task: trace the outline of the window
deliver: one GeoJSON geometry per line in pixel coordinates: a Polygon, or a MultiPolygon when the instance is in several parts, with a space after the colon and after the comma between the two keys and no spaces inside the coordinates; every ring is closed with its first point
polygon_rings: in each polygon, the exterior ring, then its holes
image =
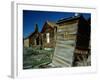
{"type": "Polygon", "coordinates": [[[51,42],[50,41],[50,33],[46,33],[47,43],[51,42]]]}

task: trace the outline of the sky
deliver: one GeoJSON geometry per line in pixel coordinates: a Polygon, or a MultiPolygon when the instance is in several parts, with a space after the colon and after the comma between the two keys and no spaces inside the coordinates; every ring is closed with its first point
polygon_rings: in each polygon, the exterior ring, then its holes
{"type": "MultiPolygon", "coordinates": [[[[56,22],[61,19],[66,18],[67,18],[71,17],[75,15],[75,11],[74,13],[72,12],[58,12],[44,11],[39,11],[27,10],[23,10],[23,34],[24,38],[28,36],[33,32],[34,32],[35,24],[38,24],[39,33],[40,32],[43,26],[46,21],[55,22],[56,22]]],[[[91,14],[89,13],[79,13],[83,15],[85,19],[87,19],[91,17],[91,14]]]]}

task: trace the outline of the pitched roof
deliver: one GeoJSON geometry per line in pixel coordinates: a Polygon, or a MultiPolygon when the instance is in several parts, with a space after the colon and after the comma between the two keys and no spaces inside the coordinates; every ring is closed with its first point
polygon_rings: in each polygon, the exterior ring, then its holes
{"type": "Polygon", "coordinates": [[[41,29],[41,33],[44,32],[44,31],[47,26],[45,25],[49,25],[49,27],[53,28],[58,26],[56,23],[48,21],[46,21],[43,26],[42,31],[41,29]]]}
{"type": "Polygon", "coordinates": [[[72,17],[61,19],[57,21],[57,24],[64,22],[66,22],[79,19],[81,17],[79,16],[72,16],[72,17]]]}
{"type": "Polygon", "coordinates": [[[52,27],[57,26],[58,26],[56,23],[48,21],[45,22],[52,27]]]}
{"type": "Polygon", "coordinates": [[[36,33],[40,34],[39,33],[38,28],[38,23],[37,25],[36,23],[34,32],[30,33],[26,38],[23,39],[26,39],[30,37],[36,33]]]}

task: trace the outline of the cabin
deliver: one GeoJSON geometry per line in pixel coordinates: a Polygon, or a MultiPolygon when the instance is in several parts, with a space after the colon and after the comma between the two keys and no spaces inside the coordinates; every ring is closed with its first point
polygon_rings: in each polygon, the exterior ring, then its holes
{"type": "Polygon", "coordinates": [[[28,37],[24,39],[24,47],[33,47],[33,48],[41,46],[39,47],[46,49],[55,48],[56,38],[56,33],[57,29],[56,31],[58,25],[52,22],[46,21],[44,24],[42,29],[40,33],[38,30],[38,25],[36,24],[34,32],[31,33],[28,37]]]}
{"type": "Polygon", "coordinates": [[[51,48],[55,48],[56,38],[56,33],[57,29],[56,31],[58,25],[52,22],[46,21],[43,26],[42,31],[41,29],[42,40],[43,48],[47,49],[51,48]]]}
{"type": "Polygon", "coordinates": [[[76,15],[78,16],[74,16],[67,18],[63,18],[65,19],[58,20],[56,24],[60,26],[57,27],[57,32],[56,36],[57,34],[56,43],[55,52],[53,57],[52,66],[60,67],[64,67],[64,66],[68,67],[73,66],[88,66],[86,65],[88,64],[84,64],[84,60],[85,58],[85,63],[86,63],[86,59],[87,60],[90,53],[90,24],[91,20],[89,19],[90,20],[85,20],[83,16],[81,15],[76,15]]]}
{"type": "Polygon", "coordinates": [[[32,48],[39,47],[40,46],[41,48],[42,42],[41,34],[38,30],[38,25],[36,23],[34,32],[31,33],[28,37],[24,39],[24,47],[34,47],[32,48]]]}
{"type": "Polygon", "coordinates": [[[80,16],[71,16],[73,17],[66,18],[59,20],[58,20],[56,24],[60,26],[57,27],[57,31],[56,36],[57,37],[56,42],[55,52],[53,57],[52,64],[53,66],[60,67],[68,67],[72,66],[73,60],[74,51],[76,43],[77,32],[78,28],[78,23],[80,16]]]}

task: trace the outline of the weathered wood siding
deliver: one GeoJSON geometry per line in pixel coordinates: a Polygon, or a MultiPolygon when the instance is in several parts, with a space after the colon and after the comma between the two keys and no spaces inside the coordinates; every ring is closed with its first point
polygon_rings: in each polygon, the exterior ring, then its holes
{"type": "Polygon", "coordinates": [[[29,39],[28,38],[24,40],[24,47],[29,47],[29,39]]]}
{"type": "Polygon", "coordinates": [[[43,43],[43,47],[46,48],[55,48],[55,35],[54,28],[50,28],[52,27],[48,25],[46,25],[46,27],[43,33],[43,39],[42,37],[43,41],[42,39],[43,43]],[[49,38],[50,40],[49,41],[51,42],[47,43],[47,35],[49,32],[49,38]]]}
{"type": "Polygon", "coordinates": [[[70,22],[66,23],[68,22],[64,23],[60,24],[60,25],[57,29],[57,35],[56,46],[54,55],[52,63],[54,65],[57,67],[68,67],[72,66],[73,58],[74,51],[76,42],[76,37],[78,25],[77,26],[78,22],[79,21],[73,21],[71,22],[70,22]]]}

